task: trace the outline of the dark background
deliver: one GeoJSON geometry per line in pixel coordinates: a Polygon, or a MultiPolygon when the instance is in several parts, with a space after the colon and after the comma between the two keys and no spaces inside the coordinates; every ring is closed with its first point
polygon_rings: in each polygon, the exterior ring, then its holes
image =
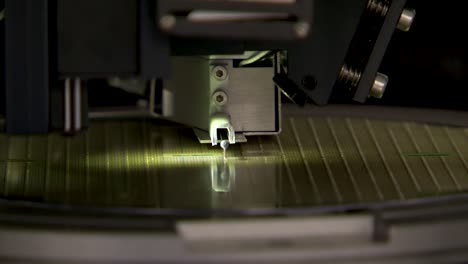
{"type": "Polygon", "coordinates": [[[387,104],[391,105],[468,110],[468,28],[468,14],[466,10],[466,1],[451,0],[447,1],[432,1],[410,0],[408,6],[417,9],[417,15],[411,31],[407,33],[396,31],[380,69],[380,72],[388,75],[390,79],[386,93],[383,98],[379,100],[372,99],[367,102],[373,104],[387,104]]]}

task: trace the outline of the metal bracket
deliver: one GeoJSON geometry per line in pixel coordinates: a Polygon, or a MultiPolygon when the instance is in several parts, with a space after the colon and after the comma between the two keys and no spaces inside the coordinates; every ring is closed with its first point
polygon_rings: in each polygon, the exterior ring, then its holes
{"type": "MultiPolygon", "coordinates": [[[[211,143],[210,133],[204,130],[199,129],[197,128],[193,128],[193,130],[200,144],[206,144],[211,143]]],[[[241,133],[236,133],[235,135],[235,139],[236,143],[243,143],[247,142],[247,138],[246,138],[245,134],[241,133]]],[[[218,143],[221,143],[220,139],[219,141],[218,139],[218,143]]]]}
{"type": "Polygon", "coordinates": [[[406,4],[406,0],[393,0],[386,15],[384,23],[378,36],[373,49],[371,53],[365,69],[364,70],[361,79],[354,95],[353,100],[359,102],[364,103],[369,96],[371,89],[377,85],[379,88],[379,84],[375,84],[378,70],[394,32],[406,4]]]}
{"type": "Polygon", "coordinates": [[[218,130],[221,129],[226,129],[228,133],[228,138],[229,144],[235,144],[236,142],[235,131],[233,127],[230,122],[229,118],[226,114],[218,113],[212,116],[210,123],[210,135],[212,146],[216,146],[218,143],[218,130]]]}

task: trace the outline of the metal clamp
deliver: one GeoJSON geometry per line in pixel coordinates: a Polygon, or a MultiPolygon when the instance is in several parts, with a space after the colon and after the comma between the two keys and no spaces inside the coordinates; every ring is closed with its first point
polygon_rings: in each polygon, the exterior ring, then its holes
{"type": "Polygon", "coordinates": [[[232,125],[231,125],[229,117],[225,114],[219,113],[212,115],[210,122],[210,136],[212,144],[212,146],[216,146],[218,143],[218,130],[221,129],[226,129],[228,133],[228,138],[229,144],[234,144],[236,143],[235,136],[235,131],[232,125]]]}

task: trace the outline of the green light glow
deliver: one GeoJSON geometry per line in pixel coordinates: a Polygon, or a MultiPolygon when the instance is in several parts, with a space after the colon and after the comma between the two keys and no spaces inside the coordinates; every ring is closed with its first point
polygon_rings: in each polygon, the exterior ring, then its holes
{"type": "MultiPolygon", "coordinates": [[[[161,154],[156,152],[144,151],[135,151],[130,153],[126,152],[119,152],[96,154],[90,154],[89,160],[97,160],[106,161],[109,169],[115,169],[119,168],[116,164],[125,163],[130,169],[139,168],[154,168],[187,167],[212,166],[211,165],[213,161],[217,161],[222,162],[224,159],[223,154],[217,147],[216,149],[218,153],[216,155],[208,153],[167,153],[161,154]]],[[[280,155],[276,156],[261,156],[241,157],[229,156],[226,161],[228,163],[238,164],[242,163],[257,164],[275,164],[283,162],[283,157],[280,155]]],[[[97,162],[90,162],[90,167],[97,162]]]]}

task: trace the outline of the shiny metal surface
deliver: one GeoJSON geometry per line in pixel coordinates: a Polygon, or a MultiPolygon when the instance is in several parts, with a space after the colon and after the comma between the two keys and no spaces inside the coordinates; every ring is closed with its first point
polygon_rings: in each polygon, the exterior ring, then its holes
{"type": "Polygon", "coordinates": [[[271,51],[268,50],[264,51],[256,51],[252,52],[251,56],[239,62],[239,66],[245,66],[254,63],[270,56],[273,55],[274,51],[271,51]]]}
{"type": "Polygon", "coordinates": [[[341,69],[339,77],[339,81],[343,83],[352,87],[356,87],[359,83],[361,79],[362,73],[362,72],[356,69],[349,65],[345,64],[344,64],[341,69]]]}
{"type": "Polygon", "coordinates": [[[72,83],[71,85],[72,80],[68,78],[67,78],[64,83],[64,131],[66,132],[70,132],[72,128],[72,83]]]}
{"type": "MultiPolygon", "coordinates": [[[[395,201],[468,191],[468,129],[409,122],[381,121],[362,118],[313,117],[306,114],[314,109],[303,109],[300,114],[288,114],[284,116],[283,132],[277,136],[249,137],[247,143],[229,146],[226,161],[220,148],[199,144],[191,129],[166,123],[141,121],[95,121],[90,124],[89,130],[69,138],[58,134],[26,136],[14,136],[0,135],[0,195],[7,198],[66,204],[121,207],[182,208],[255,208],[310,207],[314,206],[395,201]]],[[[426,115],[437,116],[437,111],[429,111],[426,115]]]]}
{"type": "Polygon", "coordinates": [[[272,80],[274,75],[274,71],[273,67],[267,68],[234,68],[231,61],[229,65],[229,86],[225,90],[229,98],[229,102],[225,108],[227,113],[230,115],[232,124],[236,132],[265,134],[278,132],[277,121],[277,117],[280,113],[278,108],[279,100],[278,92],[272,80]]]}
{"type": "Polygon", "coordinates": [[[226,140],[231,144],[235,144],[236,142],[236,134],[233,127],[230,122],[229,116],[227,114],[221,113],[217,113],[212,115],[210,126],[210,137],[212,145],[212,146],[216,146],[219,142],[226,140]],[[218,138],[218,133],[222,131],[226,131],[226,138],[218,138]]]}
{"type": "Polygon", "coordinates": [[[370,12],[374,13],[383,17],[384,15],[385,17],[388,12],[389,6],[389,4],[387,1],[383,0],[369,0],[367,4],[367,10],[370,12]]]}
{"type": "Polygon", "coordinates": [[[82,90],[81,79],[79,78],[75,78],[74,80],[73,95],[73,101],[74,99],[73,106],[73,122],[74,130],[76,131],[80,131],[82,127],[82,90]]]}
{"type": "Polygon", "coordinates": [[[171,61],[173,74],[171,79],[164,82],[163,97],[163,107],[162,116],[166,119],[184,124],[193,127],[208,130],[210,121],[210,106],[212,103],[211,99],[212,93],[210,83],[210,77],[211,73],[210,69],[209,60],[201,57],[173,57],[171,61]]]}
{"type": "Polygon", "coordinates": [[[404,9],[401,15],[397,25],[397,28],[402,31],[407,32],[410,30],[416,15],[416,10],[412,9],[404,9]]]}
{"type": "Polygon", "coordinates": [[[309,35],[310,29],[310,24],[306,22],[299,22],[294,25],[294,30],[296,34],[297,37],[301,39],[305,38],[309,35]]]}
{"type": "MultiPolygon", "coordinates": [[[[362,76],[362,72],[354,68],[350,65],[344,64],[340,70],[339,81],[344,84],[350,86],[350,88],[357,86],[361,80],[362,76]]],[[[385,92],[389,79],[387,75],[381,73],[377,73],[373,84],[370,90],[369,95],[370,96],[378,99],[382,98],[385,92]]]]}
{"type": "Polygon", "coordinates": [[[220,57],[209,59],[201,57],[174,57],[172,61],[174,73],[173,77],[164,83],[163,100],[163,115],[166,119],[204,130],[209,131],[214,117],[221,114],[228,116],[230,124],[234,129],[236,133],[253,134],[266,134],[277,133],[279,129],[278,121],[279,111],[279,93],[272,80],[274,73],[273,67],[242,67],[238,68],[234,67],[232,59],[229,55],[227,60],[220,57]],[[221,100],[217,102],[219,96],[221,100]]]}
{"type": "Polygon", "coordinates": [[[386,90],[387,85],[389,80],[388,76],[385,75],[381,73],[377,73],[376,77],[373,84],[372,88],[371,88],[369,96],[379,99],[381,99],[383,96],[386,90]]]}
{"type": "MultiPolygon", "coordinates": [[[[203,144],[207,144],[212,143],[212,139],[210,137],[210,133],[206,131],[198,129],[194,128],[196,129],[193,129],[194,133],[197,138],[199,143],[203,144]]],[[[235,142],[238,143],[243,143],[247,142],[247,139],[245,135],[241,133],[236,133],[235,136],[235,142]]],[[[221,143],[219,139],[217,143],[221,143]]]]}

